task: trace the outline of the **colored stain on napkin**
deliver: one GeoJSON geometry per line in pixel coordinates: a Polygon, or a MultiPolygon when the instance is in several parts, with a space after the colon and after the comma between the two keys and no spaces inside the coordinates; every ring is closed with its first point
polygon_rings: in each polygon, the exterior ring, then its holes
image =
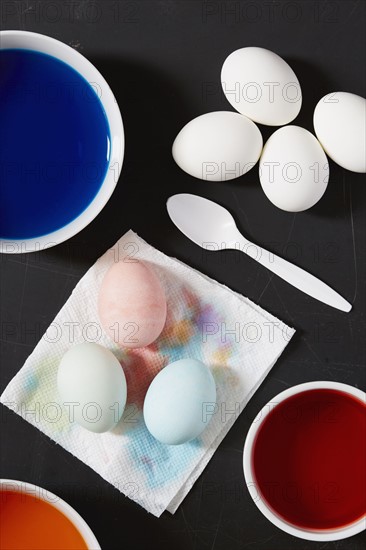
{"type": "Polygon", "coordinates": [[[5,550],[28,550],[32,549],[43,550],[87,550],[87,546],[83,538],[71,521],[51,504],[24,492],[19,492],[6,490],[0,492],[0,547],[5,550]]]}
{"type": "MultiPolygon", "coordinates": [[[[201,349],[203,339],[209,339],[214,350],[211,357],[223,362],[220,367],[226,366],[226,362],[230,356],[232,346],[229,342],[222,343],[219,328],[224,319],[220,309],[202,300],[184,285],[174,315],[169,310],[165,328],[160,337],[151,345],[143,349],[127,350],[122,362],[126,376],[128,389],[128,405],[123,421],[123,430],[130,435],[127,446],[131,459],[145,477],[150,488],[169,486],[176,477],[189,468],[202,450],[202,443],[200,437],[181,446],[165,445],[154,439],[145,426],[142,415],[143,404],[148,387],[157,374],[168,364],[185,357],[190,357],[204,361],[201,349]],[[210,333],[205,337],[207,324],[210,333]]],[[[212,373],[224,383],[229,373],[224,375],[221,368],[214,368],[212,373]]]]}
{"type": "Polygon", "coordinates": [[[49,55],[30,50],[16,49],[0,50],[0,116],[1,120],[0,141],[0,173],[1,191],[0,214],[0,237],[6,239],[22,239],[33,238],[48,234],[65,226],[81,214],[96,196],[104,179],[108,167],[110,150],[110,132],[108,122],[100,100],[95,90],[80,74],[67,64],[49,55]]]}
{"type": "Polygon", "coordinates": [[[168,486],[175,482],[178,477],[184,472],[188,471],[191,465],[200,453],[202,451],[203,445],[199,437],[183,445],[166,445],[156,440],[148,431],[141,416],[140,421],[135,425],[134,437],[129,440],[129,451],[136,468],[141,471],[150,489],[168,486]]]}
{"type": "Polygon", "coordinates": [[[126,350],[126,354],[121,362],[126,378],[128,393],[127,403],[142,409],[146,393],[151,383],[155,377],[168,362],[168,358],[158,352],[156,345],[153,344],[145,348],[141,348],[126,350]]]}

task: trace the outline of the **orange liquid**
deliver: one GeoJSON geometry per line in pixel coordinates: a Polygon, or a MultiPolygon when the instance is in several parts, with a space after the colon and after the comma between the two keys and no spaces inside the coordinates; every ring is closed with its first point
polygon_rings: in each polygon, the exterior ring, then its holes
{"type": "Polygon", "coordinates": [[[0,492],[0,550],[87,550],[86,543],[77,529],[65,515],[50,504],[31,495],[19,492],[5,490],[0,492]]]}

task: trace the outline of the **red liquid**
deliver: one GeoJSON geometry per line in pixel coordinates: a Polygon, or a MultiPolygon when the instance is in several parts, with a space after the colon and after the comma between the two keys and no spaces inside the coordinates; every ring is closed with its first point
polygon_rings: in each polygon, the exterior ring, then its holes
{"type": "Polygon", "coordinates": [[[363,517],[366,513],[366,404],[348,394],[337,390],[317,389],[297,394],[280,403],[268,414],[258,432],[254,444],[252,458],[252,467],[259,494],[274,512],[287,522],[306,529],[334,529],[343,527],[363,517]]]}

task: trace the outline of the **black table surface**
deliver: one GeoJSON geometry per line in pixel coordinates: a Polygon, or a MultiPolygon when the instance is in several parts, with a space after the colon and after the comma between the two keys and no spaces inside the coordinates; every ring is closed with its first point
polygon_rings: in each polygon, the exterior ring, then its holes
{"type": "MultiPolygon", "coordinates": [[[[323,199],[311,210],[295,214],[278,210],[267,200],[260,187],[257,167],[235,181],[219,183],[199,181],[180,170],[171,157],[171,145],[178,131],[192,118],[214,110],[233,110],[220,90],[220,72],[223,61],[233,50],[246,46],[261,46],[275,51],[289,62],[299,78],[303,92],[303,108],[294,123],[313,131],[312,114],[317,101],[328,92],[342,90],[365,96],[365,3],[355,0],[317,1],[118,1],[2,1],[0,13],[2,29],[22,29],[50,35],[74,47],[94,63],[108,81],[119,103],[125,125],[126,146],[123,170],[115,192],[103,211],[87,228],[66,243],[39,253],[1,257],[1,392],[20,368],[87,268],[130,227],[164,253],[174,256],[253,300],[297,330],[292,341],[213,456],[205,470],[175,514],[164,513],[158,520],[102,480],[98,475],[15,414],[1,406],[1,477],[25,480],[52,490],[73,505],[92,527],[103,549],[257,549],[273,550],[334,548],[356,550],[365,548],[365,534],[332,543],[307,542],[284,533],[267,521],[252,501],[244,483],[241,452],[250,423],[263,405],[278,393],[295,384],[315,380],[341,381],[365,390],[365,176],[349,172],[330,162],[330,183],[323,199]],[[170,222],[165,207],[167,197],[178,192],[191,192],[213,199],[231,210],[245,235],[318,276],[354,304],[350,314],[339,312],[304,295],[239,252],[206,253],[185,238],[170,222]]],[[[267,139],[275,129],[262,126],[263,138],[267,139]]]]}

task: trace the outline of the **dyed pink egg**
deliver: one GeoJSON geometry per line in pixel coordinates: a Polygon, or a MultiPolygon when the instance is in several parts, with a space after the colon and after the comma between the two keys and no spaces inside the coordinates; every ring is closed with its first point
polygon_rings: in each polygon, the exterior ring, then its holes
{"type": "Polygon", "coordinates": [[[155,341],[161,333],[165,324],[167,311],[166,296],[157,276],[149,265],[140,261],[134,262],[125,262],[121,261],[112,265],[104,277],[98,297],[98,310],[101,323],[105,331],[115,343],[126,348],[140,348],[148,345],[155,341]]]}

